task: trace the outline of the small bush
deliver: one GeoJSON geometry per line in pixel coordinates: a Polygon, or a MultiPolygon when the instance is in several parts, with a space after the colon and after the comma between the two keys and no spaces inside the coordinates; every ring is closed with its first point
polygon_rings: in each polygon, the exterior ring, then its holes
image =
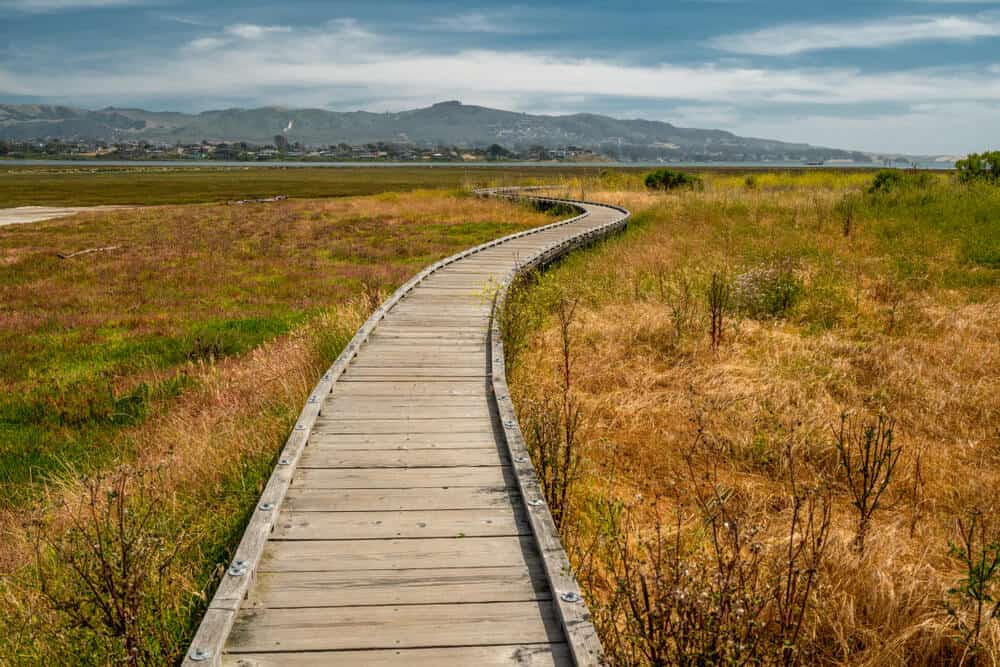
{"type": "Polygon", "coordinates": [[[645,184],[648,189],[655,190],[670,190],[684,188],[699,190],[703,188],[703,182],[699,177],[680,172],[664,169],[659,169],[648,174],[645,178],[645,184]]]}
{"type": "Polygon", "coordinates": [[[997,599],[1000,588],[1000,534],[988,524],[989,517],[985,517],[977,511],[972,511],[965,520],[959,519],[957,523],[959,542],[949,542],[949,554],[963,565],[963,576],[949,592],[956,602],[945,606],[962,634],[967,655],[975,656],[981,649],[980,640],[986,625],[994,619],[1000,619],[1000,603],[997,599]]]}
{"type": "Polygon", "coordinates": [[[957,161],[955,165],[959,180],[964,183],[979,181],[984,181],[1000,185],[1000,151],[993,151],[980,154],[969,154],[966,159],[957,161]]]}
{"type": "Polygon", "coordinates": [[[795,275],[791,263],[784,262],[755,268],[736,277],[733,283],[733,297],[739,312],[749,317],[757,319],[783,316],[793,307],[802,295],[803,289],[801,282],[795,275]]]}
{"type": "Polygon", "coordinates": [[[842,415],[839,430],[834,431],[834,444],[839,457],[839,461],[858,516],[855,546],[858,553],[863,553],[867,534],[870,528],[875,512],[882,507],[881,499],[891,482],[901,454],[901,447],[895,445],[895,420],[880,411],[874,421],[852,417],[846,413],[842,415]]]}
{"type": "Polygon", "coordinates": [[[886,169],[879,171],[868,190],[870,195],[887,194],[905,189],[924,189],[930,186],[932,178],[929,174],[918,172],[906,172],[899,170],[886,169]]]}
{"type": "Polygon", "coordinates": [[[92,646],[107,659],[107,664],[158,665],[175,663],[183,649],[177,628],[187,614],[194,592],[181,568],[187,553],[194,546],[190,536],[177,528],[178,510],[165,502],[158,490],[164,481],[160,469],[142,470],[124,469],[85,480],[85,492],[78,501],[62,501],[69,527],[38,522],[36,540],[36,569],[40,592],[59,619],[59,627],[50,628],[54,636],[75,636],[80,645],[92,646]]]}

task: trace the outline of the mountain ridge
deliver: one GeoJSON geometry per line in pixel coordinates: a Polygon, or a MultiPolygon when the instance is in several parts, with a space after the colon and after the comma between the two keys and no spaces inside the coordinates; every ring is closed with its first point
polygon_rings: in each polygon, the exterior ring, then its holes
{"type": "Polygon", "coordinates": [[[27,105],[0,104],[0,140],[92,140],[112,142],[144,141],[167,143],[195,143],[203,141],[271,143],[277,134],[306,145],[363,144],[376,142],[477,147],[498,144],[508,148],[577,146],[627,159],[672,158],[689,159],[837,159],[869,161],[867,153],[741,136],[725,130],[680,127],[667,122],[641,119],[620,119],[598,114],[537,115],[466,104],[451,99],[426,107],[395,112],[337,111],[315,108],[270,107],[214,109],[191,114],[109,106],[97,111],[62,105],[31,104],[27,105]]]}

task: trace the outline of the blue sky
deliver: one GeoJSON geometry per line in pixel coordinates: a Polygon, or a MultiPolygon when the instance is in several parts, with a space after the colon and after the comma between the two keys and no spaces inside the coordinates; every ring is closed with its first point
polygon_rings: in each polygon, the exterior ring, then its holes
{"type": "Polygon", "coordinates": [[[402,110],[448,99],[533,113],[592,112],[669,121],[679,125],[728,129],[741,134],[863,150],[953,154],[1000,147],[1000,0],[886,0],[878,1],[702,0],[613,3],[588,1],[533,3],[372,0],[368,2],[306,1],[257,2],[166,0],[0,0],[0,101],[61,103],[97,108],[111,105],[187,111],[236,106],[318,107],[339,110],[402,110]]]}

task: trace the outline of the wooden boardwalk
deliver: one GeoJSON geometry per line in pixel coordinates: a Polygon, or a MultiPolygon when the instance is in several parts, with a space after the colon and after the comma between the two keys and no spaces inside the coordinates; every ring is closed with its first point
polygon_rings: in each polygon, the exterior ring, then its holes
{"type": "Polygon", "coordinates": [[[584,213],[573,220],[511,237],[434,265],[401,289],[369,321],[313,393],[284,451],[229,569],[189,651],[184,664],[265,665],[567,665],[601,663],[600,646],[544,504],[512,410],[502,368],[502,350],[493,320],[494,294],[523,266],[549,260],[575,246],[624,226],[628,213],[611,207],[580,203],[584,213]]]}

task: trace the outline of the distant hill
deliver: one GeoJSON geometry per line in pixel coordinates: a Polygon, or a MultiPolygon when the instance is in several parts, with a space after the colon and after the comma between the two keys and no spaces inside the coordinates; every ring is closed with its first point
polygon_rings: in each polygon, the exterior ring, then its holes
{"type": "Polygon", "coordinates": [[[353,144],[386,142],[474,147],[484,147],[495,143],[509,148],[579,146],[624,159],[666,158],[724,160],[793,159],[797,160],[842,159],[869,161],[865,153],[738,136],[726,131],[683,128],[665,122],[641,120],[623,120],[595,114],[533,115],[462,104],[451,100],[425,108],[395,113],[337,112],[319,109],[288,109],[276,107],[218,110],[192,114],[111,108],[94,111],[63,106],[35,105],[0,105],[0,139],[84,139],[117,142],[143,139],[151,142],[192,143],[204,140],[266,144],[282,133],[290,141],[308,145],[353,144]]]}

